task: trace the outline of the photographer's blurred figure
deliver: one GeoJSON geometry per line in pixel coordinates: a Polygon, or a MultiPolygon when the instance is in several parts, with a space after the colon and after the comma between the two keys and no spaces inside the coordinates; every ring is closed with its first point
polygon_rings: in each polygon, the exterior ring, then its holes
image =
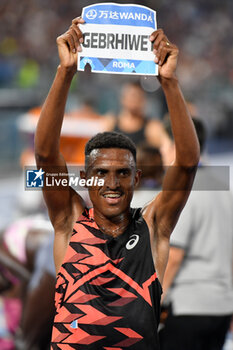
{"type": "MultiPolygon", "coordinates": [[[[161,350],[222,350],[226,334],[229,328],[233,310],[233,283],[232,279],[233,273],[232,269],[233,253],[233,201],[230,192],[225,190],[217,190],[218,180],[213,183],[213,178],[210,178],[208,170],[200,164],[198,174],[194,184],[196,190],[193,191],[174,231],[170,239],[171,244],[168,263],[163,284],[164,296],[164,303],[168,309],[168,315],[165,324],[160,333],[161,350]],[[212,185],[215,190],[204,190],[203,186],[212,185]]],[[[194,121],[202,152],[205,144],[206,134],[203,123],[195,117],[194,121]]],[[[168,160],[170,155],[174,154],[173,142],[171,138],[170,147],[166,147],[162,150],[170,150],[163,157],[168,160]]],[[[167,135],[171,135],[171,130],[167,124],[167,135]]]]}

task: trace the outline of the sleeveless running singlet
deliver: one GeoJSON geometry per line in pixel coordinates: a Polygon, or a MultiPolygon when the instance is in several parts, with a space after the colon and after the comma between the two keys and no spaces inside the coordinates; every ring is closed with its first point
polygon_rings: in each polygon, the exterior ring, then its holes
{"type": "Polygon", "coordinates": [[[124,233],[116,238],[101,232],[94,220],[93,209],[86,209],[75,225],[73,232],[64,260],[57,278],[55,298],[56,312],[53,328],[51,349],[62,350],[83,349],[97,350],[101,349],[110,350],[132,349],[137,350],[155,350],[159,349],[157,333],[160,311],[161,286],[157,278],[152,257],[148,227],[140,213],[140,209],[132,209],[132,221],[124,233]]]}

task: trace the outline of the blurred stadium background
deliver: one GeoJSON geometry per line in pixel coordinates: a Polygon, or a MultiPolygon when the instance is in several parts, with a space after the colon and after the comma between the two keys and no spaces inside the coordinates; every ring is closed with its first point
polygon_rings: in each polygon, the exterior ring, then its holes
{"type": "MultiPolygon", "coordinates": [[[[56,43],[56,37],[67,29],[70,23],[71,19],[81,14],[82,7],[97,2],[86,0],[59,0],[53,1],[37,0],[16,2],[12,0],[2,0],[0,7],[0,25],[1,29],[0,44],[0,169],[1,180],[0,184],[2,228],[12,219],[16,202],[16,195],[19,177],[21,170],[20,159],[22,152],[33,139],[32,135],[21,130],[28,127],[26,120],[22,121],[22,115],[42,104],[53,78],[58,62],[56,43]]],[[[208,151],[213,158],[226,165],[232,163],[233,139],[233,100],[232,96],[233,70],[232,64],[233,52],[233,35],[232,24],[233,4],[232,0],[198,0],[194,1],[182,0],[175,2],[171,0],[149,0],[141,2],[133,0],[126,3],[136,3],[146,5],[156,10],[157,14],[158,27],[164,28],[170,40],[175,42],[180,48],[180,59],[178,73],[186,98],[194,104],[196,113],[203,119],[208,129],[209,135],[208,151]]],[[[91,98],[97,113],[103,114],[110,110],[117,110],[117,98],[119,87],[126,78],[107,75],[93,75],[86,73],[81,73],[74,79],[67,109],[78,108],[84,98],[91,98]]],[[[148,108],[158,119],[162,119],[165,109],[160,93],[150,80],[146,81],[142,79],[142,85],[150,91],[148,108]]],[[[125,1],[116,1],[121,4],[125,1]]]]}

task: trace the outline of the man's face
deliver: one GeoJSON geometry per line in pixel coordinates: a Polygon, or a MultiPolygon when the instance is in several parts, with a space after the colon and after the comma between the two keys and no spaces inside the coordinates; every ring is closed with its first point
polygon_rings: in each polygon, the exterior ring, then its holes
{"type": "Polygon", "coordinates": [[[129,150],[117,148],[96,149],[92,151],[89,157],[87,168],[84,176],[87,179],[91,177],[97,177],[104,180],[104,186],[89,187],[89,195],[96,213],[106,217],[111,218],[118,216],[125,212],[128,212],[133,193],[134,187],[138,184],[140,175],[136,168],[135,162],[132,154],[129,150]]]}
{"type": "Polygon", "coordinates": [[[144,114],[145,104],[145,95],[143,91],[140,87],[128,84],[123,87],[123,89],[121,95],[121,103],[123,107],[131,113],[138,115],[142,115],[144,114]]]}

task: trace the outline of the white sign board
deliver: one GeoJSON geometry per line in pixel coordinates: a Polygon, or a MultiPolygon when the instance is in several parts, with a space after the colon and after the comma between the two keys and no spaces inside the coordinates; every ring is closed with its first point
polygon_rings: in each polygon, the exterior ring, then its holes
{"type": "Polygon", "coordinates": [[[156,12],[144,6],[138,5],[126,5],[110,3],[100,3],[83,8],[82,17],[86,24],[80,25],[84,38],[82,49],[78,56],[78,70],[84,71],[86,64],[90,64],[92,72],[102,73],[149,75],[158,75],[158,67],[154,61],[153,46],[149,38],[153,31],[157,30],[156,16],[156,12]]]}

